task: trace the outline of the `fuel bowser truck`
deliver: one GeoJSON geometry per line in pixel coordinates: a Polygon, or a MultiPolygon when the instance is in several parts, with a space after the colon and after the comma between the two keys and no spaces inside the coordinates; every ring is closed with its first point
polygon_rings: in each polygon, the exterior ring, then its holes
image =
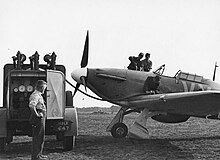
{"type": "Polygon", "coordinates": [[[66,70],[64,66],[56,64],[56,55],[54,52],[51,54],[46,54],[44,57],[45,64],[39,64],[39,56],[38,52],[29,57],[29,64],[23,62],[26,60],[26,56],[19,51],[18,51],[16,55],[12,57],[12,63],[4,65],[3,88],[3,107],[0,107],[0,151],[5,151],[9,143],[13,141],[13,136],[32,136],[32,128],[29,122],[30,113],[29,104],[29,98],[32,92],[34,91],[36,82],[39,80],[45,80],[47,83],[47,88],[43,96],[47,108],[46,131],[45,135],[56,135],[57,140],[63,140],[63,146],[65,150],[72,150],[75,144],[75,138],[78,133],[78,121],[76,108],[73,105],[73,97],[71,91],[66,91],[66,70]]]}

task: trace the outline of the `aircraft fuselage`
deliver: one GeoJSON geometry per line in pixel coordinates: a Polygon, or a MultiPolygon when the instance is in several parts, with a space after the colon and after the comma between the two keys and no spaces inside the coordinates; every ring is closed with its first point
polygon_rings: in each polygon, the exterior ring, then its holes
{"type": "MultiPolygon", "coordinates": [[[[137,95],[145,93],[144,88],[144,83],[148,77],[154,77],[158,75],[151,72],[146,72],[136,71],[124,69],[114,69],[110,68],[100,69],[96,69],[88,69],[87,78],[87,86],[95,93],[99,96],[111,102],[118,101],[137,95]]],[[[202,76],[195,77],[194,80],[190,80],[185,77],[181,77],[181,75],[176,75],[175,77],[171,77],[162,75],[160,75],[161,81],[160,79],[160,84],[158,88],[160,93],[165,93],[188,92],[195,91],[216,90],[220,90],[220,85],[210,80],[206,79],[200,78],[202,76]]]]}

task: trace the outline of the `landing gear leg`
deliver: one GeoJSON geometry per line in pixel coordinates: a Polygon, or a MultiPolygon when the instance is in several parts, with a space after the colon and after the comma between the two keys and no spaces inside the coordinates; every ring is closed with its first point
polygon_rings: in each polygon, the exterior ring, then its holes
{"type": "Polygon", "coordinates": [[[149,111],[146,107],[136,119],[132,126],[129,129],[129,138],[142,139],[150,138],[149,137],[149,133],[146,127],[147,120],[148,118],[153,116],[156,115],[161,114],[158,112],[149,112],[149,111]]]}
{"type": "Polygon", "coordinates": [[[107,128],[106,131],[110,131],[113,137],[116,138],[123,138],[127,136],[128,130],[127,126],[123,123],[121,122],[123,122],[124,114],[128,108],[124,108],[122,107],[118,112],[107,128]]]}

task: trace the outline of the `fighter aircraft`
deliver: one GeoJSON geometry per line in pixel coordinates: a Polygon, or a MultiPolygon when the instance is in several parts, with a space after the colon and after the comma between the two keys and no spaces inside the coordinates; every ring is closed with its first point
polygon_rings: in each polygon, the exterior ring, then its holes
{"type": "Polygon", "coordinates": [[[77,83],[74,95],[81,84],[88,88],[104,100],[117,105],[122,106],[107,128],[111,133],[114,138],[120,138],[128,136],[135,138],[148,138],[148,131],[146,127],[147,120],[150,116],[154,120],[167,123],[179,123],[187,121],[191,117],[197,117],[215,119],[220,119],[220,84],[198,75],[184,72],[180,70],[173,77],[164,75],[163,74],[166,65],[163,65],[153,72],[136,71],[124,69],[102,68],[87,68],[88,60],[89,36],[87,31],[86,42],[85,40],[84,50],[81,62],[81,68],[74,70],[71,74],[72,77],[77,83]],[[128,131],[128,127],[123,123],[123,119],[126,114],[132,113],[133,112],[138,112],[140,113],[133,124],[128,131]]]}

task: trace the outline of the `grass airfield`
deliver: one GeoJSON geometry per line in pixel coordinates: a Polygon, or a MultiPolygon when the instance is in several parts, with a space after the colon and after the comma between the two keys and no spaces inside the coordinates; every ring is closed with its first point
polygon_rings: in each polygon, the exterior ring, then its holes
{"type": "MultiPolygon", "coordinates": [[[[74,150],[65,152],[62,148],[62,142],[57,142],[55,136],[46,136],[46,140],[44,150],[44,154],[48,155],[51,160],[67,159],[78,160],[121,160],[138,160],[142,159],[147,160],[163,160],[190,159],[188,160],[197,159],[220,159],[220,121],[195,118],[191,118],[186,122],[178,124],[165,124],[157,122],[151,119],[148,120],[147,127],[150,133],[149,139],[143,140],[132,140],[127,138],[121,139],[116,139],[112,138],[111,133],[104,131],[115,115],[115,113],[101,112],[79,112],[78,116],[79,120],[79,136],[76,137],[76,145],[74,150]]],[[[23,160],[30,159],[31,145],[31,138],[26,136],[21,137],[14,137],[14,142],[7,146],[8,150],[6,153],[0,153],[0,159],[3,160],[10,159],[23,160]]],[[[124,122],[129,127],[138,115],[136,113],[125,116],[124,122]]]]}

